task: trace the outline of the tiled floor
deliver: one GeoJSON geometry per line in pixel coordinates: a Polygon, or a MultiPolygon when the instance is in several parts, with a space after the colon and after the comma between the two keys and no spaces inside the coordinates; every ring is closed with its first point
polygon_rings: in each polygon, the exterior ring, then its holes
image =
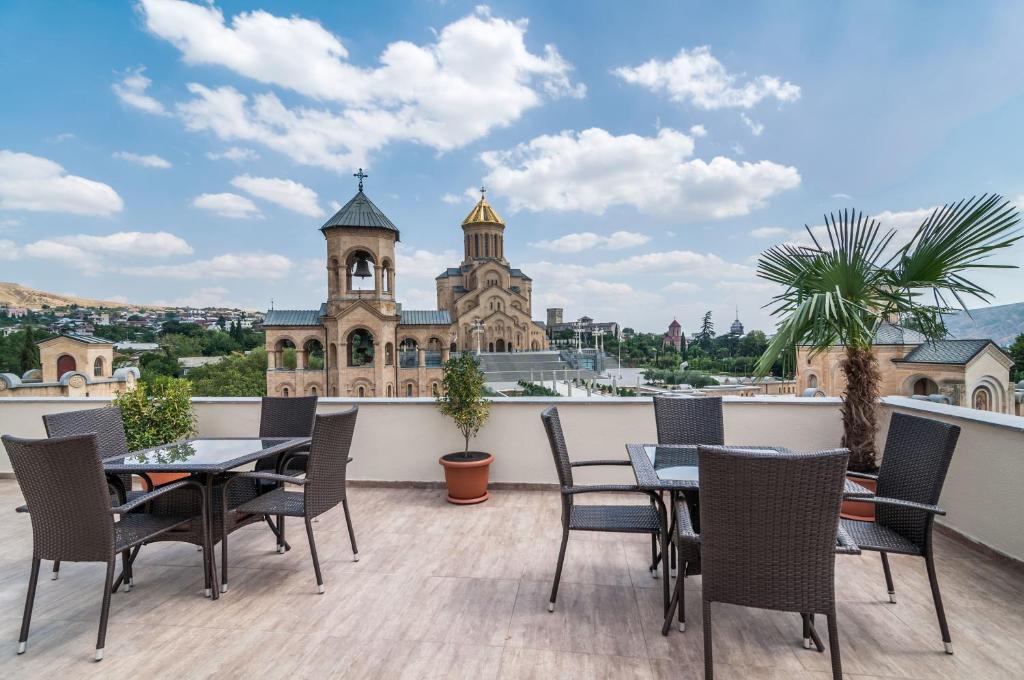
{"type": "MultiPolygon", "coordinates": [[[[650,545],[644,537],[576,533],[570,541],[557,610],[548,614],[546,605],[560,537],[558,497],[554,492],[496,491],[485,505],[452,507],[438,490],[355,488],[349,492],[362,561],[352,563],[343,517],[335,510],[314,524],[327,590],[318,596],[302,525],[294,521],[288,534],[294,550],[278,556],[266,526],[252,526],[232,535],[231,590],[215,603],[202,597],[201,555],[192,546],[161,544],[144,548],[137,563],[135,589],[114,595],[104,662],[92,663],[103,573],[102,565],[64,564],[58,582],[41,577],[27,654],[16,656],[16,643],[27,583],[31,541],[29,517],[0,511],[0,673],[1,677],[274,678],[701,678],[703,672],[699,577],[688,588],[689,629],[661,637],[661,589],[646,569],[650,545]]],[[[968,678],[975,680],[1024,677],[1024,576],[940,536],[937,562],[957,654],[943,654],[922,559],[892,558],[899,604],[888,604],[878,555],[837,558],[837,589],[844,670],[849,678],[968,678]]],[[[805,679],[830,677],[828,655],[802,649],[797,616],[715,605],[715,649],[718,678],[805,679]]],[[[21,501],[14,481],[0,479],[0,508],[12,509],[21,501]]]]}

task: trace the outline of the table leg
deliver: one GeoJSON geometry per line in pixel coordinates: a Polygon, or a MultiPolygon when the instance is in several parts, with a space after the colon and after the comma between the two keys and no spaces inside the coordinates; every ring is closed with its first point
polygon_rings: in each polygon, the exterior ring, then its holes
{"type": "Polygon", "coordinates": [[[208,552],[209,577],[209,581],[211,588],[206,590],[206,595],[214,600],[219,599],[219,591],[215,558],[213,547],[214,543],[214,496],[213,492],[214,486],[214,475],[208,473],[205,477],[206,501],[208,510],[207,515],[207,544],[203,549],[208,552]]]}
{"type": "Polygon", "coordinates": [[[670,589],[669,559],[666,551],[670,549],[669,544],[669,535],[668,518],[665,505],[659,493],[652,496],[656,501],[659,511],[659,516],[661,547],[661,553],[660,558],[662,571],[663,601],[663,615],[667,616],[669,609],[671,596],[670,589]]]}

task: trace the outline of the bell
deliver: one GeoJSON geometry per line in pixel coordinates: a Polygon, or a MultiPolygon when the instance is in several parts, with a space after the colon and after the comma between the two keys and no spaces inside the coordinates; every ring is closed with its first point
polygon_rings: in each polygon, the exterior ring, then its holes
{"type": "Polygon", "coordinates": [[[361,255],[357,261],[355,270],[353,276],[360,278],[368,278],[372,276],[367,258],[362,256],[361,255]]]}

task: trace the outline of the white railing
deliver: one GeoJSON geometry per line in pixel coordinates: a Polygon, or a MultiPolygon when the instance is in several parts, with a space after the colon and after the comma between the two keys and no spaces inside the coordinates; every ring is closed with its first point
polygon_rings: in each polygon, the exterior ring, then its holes
{"type": "MultiPolygon", "coordinates": [[[[1024,561],[1024,531],[1019,530],[1024,508],[1020,487],[1024,480],[1024,418],[893,397],[884,399],[882,423],[887,425],[889,412],[896,410],[954,422],[963,429],[941,501],[950,514],[943,521],[951,528],[998,551],[1024,561]]],[[[538,416],[541,410],[552,404],[559,406],[571,455],[576,458],[625,458],[624,442],[655,441],[655,423],[649,398],[611,398],[596,400],[565,398],[495,398],[490,420],[470,446],[494,454],[491,481],[507,483],[554,484],[556,480],[547,440],[538,416]]],[[[374,399],[321,398],[320,412],[332,412],[358,404],[360,409],[349,478],[356,480],[400,482],[440,482],[444,477],[437,460],[442,454],[461,449],[463,444],[453,424],[439,415],[431,398],[374,399]]],[[[762,397],[728,397],[724,397],[726,440],[731,444],[775,444],[799,451],[838,447],[841,440],[840,400],[834,398],[762,397]]],[[[195,398],[200,436],[252,436],[258,431],[259,398],[195,398]]],[[[43,437],[42,414],[98,406],[110,401],[102,398],[14,398],[0,400],[0,433],[31,437],[43,437]]],[[[579,472],[581,482],[631,482],[629,467],[615,468],[588,468],[579,472]]],[[[11,470],[5,453],[0,449],[0,474],[11,470]]]]}

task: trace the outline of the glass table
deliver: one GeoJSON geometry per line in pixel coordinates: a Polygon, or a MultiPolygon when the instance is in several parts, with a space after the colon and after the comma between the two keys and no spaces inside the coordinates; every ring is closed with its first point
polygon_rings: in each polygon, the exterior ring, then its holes
{"type": "MultiPolygon", "coordinates": [[[[292,438],[196,438],[102,459],[106,473],[184,473],[196,477],[202,484],[205,491],[206,506],[212,509],[214,500],[214,486],[217,478],[232,470],[254,462],[260,459],[308,447],[311,441],[310,437],[292,438]]],[[[214,536],[213,512],[207,512],[207,535],[214,536]]],[[[216,567],[213,551],[210,549],[211,583],[215,584],[216,567]]],[[[210,594],[213,600],[219,597],[219,588],[213,587],[210,594]]]]}

